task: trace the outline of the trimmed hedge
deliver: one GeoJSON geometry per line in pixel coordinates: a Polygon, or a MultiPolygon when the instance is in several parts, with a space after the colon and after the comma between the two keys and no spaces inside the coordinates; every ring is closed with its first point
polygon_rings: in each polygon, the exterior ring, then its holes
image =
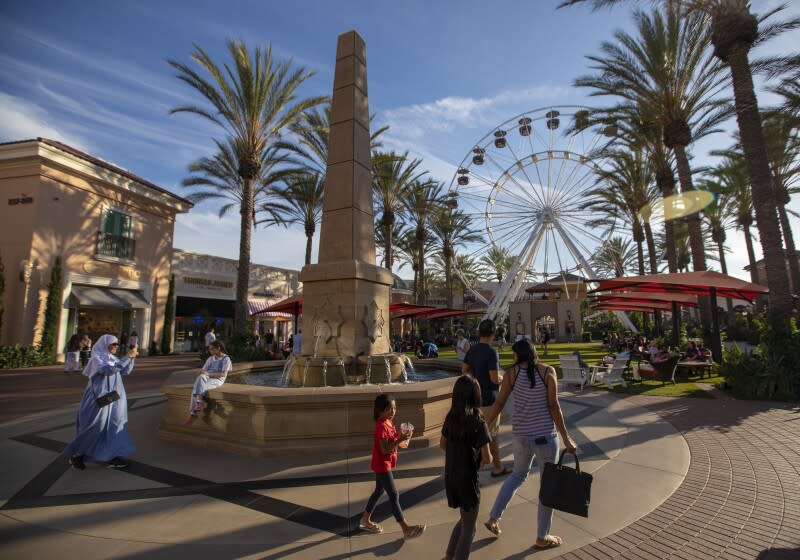
{"type": "Polygon", "coordinates": [[[10,346],[0,347],[0,369],[9,369],[33,367],[53,364],[47,353],[37,346],[28,346],[16,345],[10,346]]]}

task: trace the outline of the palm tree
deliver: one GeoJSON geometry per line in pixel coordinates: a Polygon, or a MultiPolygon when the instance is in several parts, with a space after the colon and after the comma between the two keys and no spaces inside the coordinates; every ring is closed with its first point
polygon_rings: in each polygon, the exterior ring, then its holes
{"type": "Polygon", "coordinates": [[[786,209],[793,194],[800,192],[800,133],[797,116],[781,111],[769,111],[764,113],[763,124],[768,156],[773,179],[773,187],[777,204],[777,208],[788,260],[792,288],[794,293],[800,293],[800,267],[788,214],[792,211],[786,209]]]}
{"type": "Polygon", "coordinates": [[[408,152],[399,156],[393,152],[386,153],[379,152],[373,153],[372,162],[373,202],[380,215],[378,219],[379,227],[383,229],[383,236],[385,244],[383,248],[385,267],[391,271],[394,262],[393,253],[393,239],[394,225],[398,214],[404,210],[404,202],[411,185],[420,180],[425,173],[416,171],[421,163],[420,159],[408,160],[408,152]]]}
{"type": "MultiPolygon", "coordinates": [[[[681,189],[684,193],[694,190],[686,147],[693,141],[693,126],[699,121],[709,121],[714,124],[727,117],[726,102],[717,98],[725,82],[721,64],[714,60],[709,48],[711,43],[704,15],[698,13],[682,17],[673,9],[664,16],[657,12],[650,15],[640,12],[635,13],[638,36],[634,37],[622,31],[615,32],[615,43],[604,42],[600,49],[601,55],[588,57],[597,73],[577,79],[575,85],[593,88],[592,95],[611,95],[648,107],[652,115],[663,128],[664,144],[674,152],[681,189]]],[[[692,247],[694,270],[706,270],[699,214],[695,213],[687,217],[692,247]]]]}
{"type": "Polygon", "coordinates": [[[751,279],[752,283],[759,283],[760,279],[758,271],[752,237],[750,230],[754,222],[752,196],[746,171],[744,159],[741,153],[732,153],[732,155],[724,157],[723,161],[707,173],[722,196],[726,197],[730,205],[735,227],[743,232],[747,249],[751,279]]]}
{"type": "Polygon", "coordinates": [[[636,251],[631,245],[631,241],[620,236],[613,236],[605,243],[598,253],[591,258],[592,265],[598,275],[603,278],[614,277],[622,277],[627,273],[636,269],[637,257],[636,251]]]}
{"type": "Polygon", "coordinates": [[[454,258],[454,266],[458,271],[458,275],[456,281],[461,287],[462,293],[468,289],[475,289],[476,286],[481,276],[481,266],[474,256],[466,254],[459,254],[457,253],[454,258]]]}
{"type": "MultiPolygon", "coordinates": [[[[725,255],[726,251],[725,244],[727,237],[726,231],[735,224],[735,206],[725,188],[715,180],[712,174],[701,180],[699,187],[715,194],[714,203],[704,208],[703,213],[705,219],[708,224],[712,239],[717,246],[722,274],[728,274],[727,265],[725,255]]],[[[731,298],[726,298],[729,325],[734,321],[734,310],[731,298]]]]}
{"type": "Polygon", "coordinates": [[[606,165],[597,172],[598,180],[596,186],[586,194],[591,201],[585,205],[587,210],[596,211],[600,217],[587,223],[591,227],[609,226],[618,220],[629,226],[636,244],[639,274],[645,274],[644,244],[647,243],[651,263],[651,271],[655,266],[655,246],[649,220],[642,220],[642,213],[647,211],[658,198],[658,193],[655,186],[652,166],[647,160],[644,153],[641,149],[637,152],[625,150],[613,150],[607,153],[606,165]]]}
{"type": "Polygon", "coordinates": [[[513,265],[515,257],[509,254],[508,251],[493,244],[484,256],[481,257],[479,265],[483,271],[483,276],[491,280],[495,280],[500,284],[513,265]]]}
{"type": "MultiPolygon", "coordinates": [[[[738,123],[747,171],[750,181],[758,231],[762,246],[769,290],[770,308],[780,316],[775,326],[784,332],[789,327],[788,318],[792,312],[792,300],[786,272],[785,261],[776,211],[777,204],[774,196],[765,141],[748,53],[757,42],[763,42],[785,31],[793,29],[800,25],[800,17],[760,29],[758,24],[785,8],[781,6],[769,12],[759,19],[750,12],[749,0],[663,0],[668,7],[677,5],[691,11],[701,11],[711,15],[711,37],[715,55],[730,68],[738,123]]],[[[595,8],[615,5],[625,0],[564,0],[560,7],[591,1],[595,8]]]]}
{"type": "MultiPolygon", "coordinates": [[[[290,130],[296,138],[296,142],[283,142],[280,146],[300,156],[307,170],[319,173],[324,178],[327,168],[330,127],[330,105],[328,101],[322,108],[314,107],[303,113],[302,118],[291,125],[290,130]]],[[[375,151],[382,146],[379,136],[388,130],[390,126],[384,126],[371,133],[371,151],[375,151]]],[[[370,115],[370,124],[376,116],[370,115]]]]}
{"type": "MultiPolygon", "coordinates": [[[[182,181],[184,188],[199,189],[187,196],[194,203],[212,200],[224,201],[217,212],[221,219],[231,210],[235,208],[241,209],[244,196],[244,186],[241,176],[237,173],[238,163],[235,145],[230,142],[224,143],[215,140],[218,150],[213,157],[203,157],[190,164],[187,169],[191,175],[182,181]]],[[[258,212],[266,213],[269,219],[279,222],[280,216],[263,203],[273,185],[284,179],[286,172],[278,168],[286,159],[273,147],[263,152],[259,175],[254,181],[253,192],[254,205],[251,224],[256,225],[258,212]]]]}
{"type": "MultiPolygon", "coordinates": [[[[310,172],[301,172],[295,174],[288,179],[284,187],[275,189],[264,207],[270,209],[279,215],[278,223],[287,224],[298,224],[303,227],[307,239],[305,257],[305,265],[311,264],[312,244],[317,225],[321,222],[323,206],[324,182],[319,174],[310,172]]],[[[266,223],[276,223],[272,220],[266,220],[266,223]]]]}
{"type": "MultiPolygon", "coordinates": [[[[425,280],[425,257],[429,235],[429,229],[440,208],[444,204],[443,195],[443,184],[430,180],[425,181],[416,181],[409,186],[407,195],[403,200],[409,225],[413,227],[418,250],[417,263],[417,279],[425,280]]],[[[417,292],[417,303],[422,305],[426,302],[424,287],[417,292]]]]}
{"type": "Polygon", "coordinates": [[[260,174],[265,152],[278,141],[283,131],[296,122],[303,112],[323,101],[323,97],[297,100],[298,87],[314,74],[302,68],[292,69],[292,62],[273,59],[270,45],[263,49],[257,46],[250,55],[243,41],[227,40],[227,50],[232,62],[218,66],[203,49],[196,45],[190,57],[200,68],[200,72],[183,63],[173,60],[167,61],[176,71],[177,78],[195,89],[206,102],[205,106],[189,104],[172,109],[171,113],[186,112],[198,115],[219,126],[234,148],[238,165],[236,171],[242,182],[241,223],[234,323],[235,334],[242,337],[247,336],[247,304],[249,283],[252,219],[255,208],[253,186],[260,174]]]}
{"type": "Polygon", "coordinates": [[[480,240],[481,238],[476,231],[472,229],[472,221],[470,216],[459,210],[449,205],[444,205],[435,209],[435,216],[431,229],[434,236],[434,247],[441,256],[443,266],[442,273],[445,283],[445,288],[447,295],[447,307],[453,308],[453,261],[455,257],[457,248],[480,240]]]}
{"type": "Polygon", "coordinates": [[[395,244],[397,251],[398,268],[401,269],[407,265],[411,267],[414,275],[413,280],[413,284],[414,300],[416,301],[419,293],[418,289],[419,285],[419,265],[418,261],[419,247],[419,243],[416,238],[415,231],[411,228],[402,229],[396,240],[395,244]]]}

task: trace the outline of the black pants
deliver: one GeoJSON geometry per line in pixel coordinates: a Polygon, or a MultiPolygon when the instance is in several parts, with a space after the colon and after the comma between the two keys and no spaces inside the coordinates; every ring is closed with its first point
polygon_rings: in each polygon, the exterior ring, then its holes
{"type": "Polygon", "coordinates": [[[476,531],[477,518],[479,508],[477,505],[470,510],[466,510],[460,507],[460,519],[453,528],[447,549],[446,555],[456,560],[466,560],[469,558],[470,550],[476,531]]]}
{"type": "Polygon", "coordinates": [[[366,510],[371,516],[375,508],[378,500],[385,490],[387,494],[395,520],[399,523],[405,519],[399,502],[399,494],[397,491],[391,471],[384,473],[376,473],[376,486],[367,503],[366,510]]]}

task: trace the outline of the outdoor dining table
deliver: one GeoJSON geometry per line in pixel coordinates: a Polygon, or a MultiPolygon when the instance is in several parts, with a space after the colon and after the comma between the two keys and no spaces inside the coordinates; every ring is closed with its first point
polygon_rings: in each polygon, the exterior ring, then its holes
{"type": "Polygon", "coordinates": [[[706,372],[711,377],[713,362],[700,360],[684,360],[678,362],[678,368],[685,368],[693,372],[699,372],[701,378],[705,376],[706,372]]]}

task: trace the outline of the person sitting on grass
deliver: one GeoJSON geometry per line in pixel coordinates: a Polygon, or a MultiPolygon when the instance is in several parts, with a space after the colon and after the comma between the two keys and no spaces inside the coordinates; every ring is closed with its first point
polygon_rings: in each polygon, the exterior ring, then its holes
{"type": "Polygon", "coordinates": [[[205,363],[200,374],[196,378],[189,407],[189,415],[184,422],[184,425],[190,425],[196,420],[197,416],[204,408],[204,400],[208,390],[219,387],[224,384],[228,373],[232,368],[232,363],[230,358],[225,352],[225,348],[223,342],[219,340],[214,340],[209,343],[209,350],[211,355],[205,363]]]}

